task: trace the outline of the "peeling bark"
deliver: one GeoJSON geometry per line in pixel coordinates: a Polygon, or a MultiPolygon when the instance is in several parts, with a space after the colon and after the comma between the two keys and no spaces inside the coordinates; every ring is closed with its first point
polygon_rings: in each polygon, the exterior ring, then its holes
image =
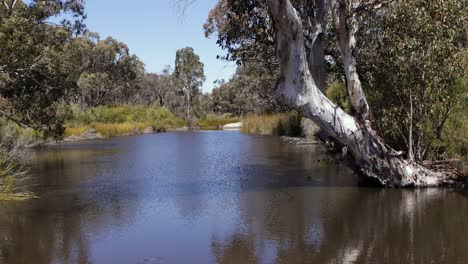
{"type": "MultiPolygon", "coordinates": [[[[356,117],[351,116],[330,101],[320,90],[311,73],[304,44],[303,28],[301,20],[297,12],[288,0],[268,0],[268,4],[274,24],[276,36],[276,47],[277,55],[280,66],[280,77],[277,84],[277,93],[284,101],[321,127],[325,132],[347,148],[347,153],[351,154],[355,170],[366,179],[372,179],[384,186],[405,187],[413,186],[420,187],[437,186],[452,183],[446,176],[429,170],[417,164],[403,159],[400,154],[383,143],[371,128],[369,118],[369,108],[356,71],[356,62],[352,55],[352,51],[355,44],[354,34],[349,34],[339,37],[342,43],[345,60],[345,69],[348,82],[348,90],[351,103],[356,117]]],[[[345,21],[341,19],[338,11],[338,23],[345,28],[340,33],[347,33],[345,21]]],[[[332,9],[336,13],[340,7],[336,5],[332,9]]]]}

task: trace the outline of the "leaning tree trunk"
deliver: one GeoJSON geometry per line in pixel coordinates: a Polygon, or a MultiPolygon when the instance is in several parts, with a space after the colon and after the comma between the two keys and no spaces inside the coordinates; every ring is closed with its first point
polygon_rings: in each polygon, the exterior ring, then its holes
{"type": "MultiPolygon", "coordinates": [[[[435,186],[448,183],[449,179],[444,175],[429,170],[419,165],[401,158],[401,154],[384,144],[371,128],[369,118],[369,109],[356,70],[355,60],[352,55],[352,51],[355,39],[352,32],[346,32],[347,28],[343,27],[339,37],[340,47],[344,60],[347,83],[348,93],[355,116],[350,115],[334,104],[320,91],[311,74],[304,45],[303,28],[301,20],[298,13],[288,0],[267,0],[275,29],[277,55],[280,66],[280,77],[277,84],[277,92],[288,104],[296,109],[306,117],[311,119],[333,138],[344,146],[343,152],[351,154],[355,170],[363,177],[377,180],[381,185],[401,187],[412,186],[422,187],[435,186]]],[[[332,2],[331,6],[335,17],[335,23],[345,23],[344,19],[340,22],[339,8],[344,8],[332,2]]]]}

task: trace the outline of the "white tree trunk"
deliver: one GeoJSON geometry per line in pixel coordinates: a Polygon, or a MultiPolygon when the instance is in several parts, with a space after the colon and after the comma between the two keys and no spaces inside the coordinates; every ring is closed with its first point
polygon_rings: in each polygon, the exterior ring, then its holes
{"type": "Polygon", "coordinates": [[[362,87],[360,79],[357,73],[356,60],[353,54],[356,44],[355,33],[356,35],[358,29],[357,14],[353,12],[351,3],[345,4],[344,1],[336,0],[330,0],[333,19],[337,33],[337,37],[340,51],[343,59],[343,63],[346,80],[346,86],[352,112],[357,117],[364,120],[370,120],[370,112],[366,97],[362,87]],[[349,22],[347,19],[349,16],[349,22]]]}
{"type": "MultiPolygon", "coordinates": [[[[448,183],[448,179],[443,175],[431,171],[419,165],[405,160],[395,151],[384,144],[371,128],[368,118],[369,109],[356,72],[355,61],[352,57],[352,52],[348,54],[346,66],[348,83],[354,80],[348,88],[351,104],[356,113],[356,119],[331,102],[320,90],[312,77],[309,67],[304,42],[302,23],[298,13],[288,0],[267,0],[275,28],[277,55],[280,66],[280,77],[277,84],[277,92],[289,105],[295,108],[305,116],[311,119],[333,138],[344,146],[353,157],[355,170],[366,179],[373,179],[385,186],[396,186],[400,187],[413,186],[436,186],[448,183]]],[[[354,42],[354,35],[349,35],[339,39],[354,42]]],[[[345,44],[344,57],[349,52],[345,44]]],[[[352,51],[353,45],[348,45],[352,51]]]]}

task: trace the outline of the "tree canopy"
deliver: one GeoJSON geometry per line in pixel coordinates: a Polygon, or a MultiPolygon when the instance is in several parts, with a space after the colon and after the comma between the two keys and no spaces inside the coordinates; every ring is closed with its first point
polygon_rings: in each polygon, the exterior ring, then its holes
{"type": "Polygon", "coordinates": [[[67,52],[66,45],[73,40],[73,35],[81,32],[83,28],[84,10],[82,1],[55,1],[32,1],[29,5],[21,1],[4,1],[0,7],[0,42],[2,46],[0,53],[0,95],[8,100],[11,111],[23,123],[35,128],[42,129],[48,134],[58,134],[63,133],[63,129],[58,101],[70,91],[76,88],[76,81],[70,77],[69,72],[73,71],[73,65],[64,59],[67,52]],[[65,19],[58,25],[51,24],[48,19],[63,14],[69,14],[75,20],[65,19]]]}
{"type": "Polygon", "coordinates": [[[189,121],[192,117],[192,113],[191,110],[193,106],[193,103],[196,98],[201,92],[201,87],[206,78],[204,74],[204,66],[199,57],[190,46],[185,48],[180,49],[176,52],[175,65],[175,69],[173,73],[175,85],[177,90],[185,95],[186,116],[189,121]]]}

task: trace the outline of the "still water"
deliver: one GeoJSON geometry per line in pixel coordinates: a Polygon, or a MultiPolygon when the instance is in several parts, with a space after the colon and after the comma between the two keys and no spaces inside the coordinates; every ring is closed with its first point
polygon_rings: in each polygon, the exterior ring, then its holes
{"type": "Polygon", "coordinates": [[[236,132],[182,132],[117,138],[106,140],[74,143],[51,147],[33,152],[29,162],[35,191],[41,198],[26,202],[0,202],[0,263],[11,264],[90,263],[103,264],[222,263],[416,263],[468,263],[468,196],[461,192],[445,189],[406,190],[357,187],[358,178],[346,168],[323,159],[322,155],[309,147],[288,145],[280,142],[276,137],[243,135],[236,132]]]}

